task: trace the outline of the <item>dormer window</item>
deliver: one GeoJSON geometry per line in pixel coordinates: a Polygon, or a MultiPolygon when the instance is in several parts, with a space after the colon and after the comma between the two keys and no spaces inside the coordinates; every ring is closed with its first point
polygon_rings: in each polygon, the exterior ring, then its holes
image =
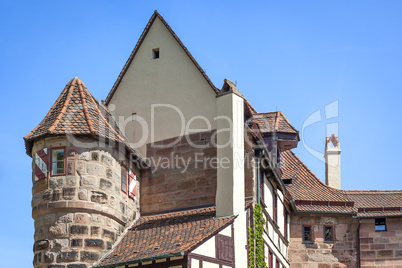
{"type": "Polygon", "coordinates": [[[155,48],[151,51],[153,51],[152,55],[153,53],[153,59],[158,59],[160,55],[159,48],[155,48]]]}
{"type": "Polygon", "coordinates": [[[55,148],[51,150],[51,162],[52,160],[51,167],[51,176],[60,176],[65,175],[65,148],[55,148]]]}

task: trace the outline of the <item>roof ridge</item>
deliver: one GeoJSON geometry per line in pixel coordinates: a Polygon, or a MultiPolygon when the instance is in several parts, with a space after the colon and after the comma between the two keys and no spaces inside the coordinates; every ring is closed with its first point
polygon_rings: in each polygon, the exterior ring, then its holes
{"type": "Polygon", "coordinates": [[[132,62],[140,47],[142,43],[145,39],[152,25],[157,17],[161,20],[162,23],[172,35],[173,37],[184,51],[199,71],[200,71],[204,78],[214,91],[217,95],[219,93],[219,89],[215,86],[195,59],[172,29],[165,20],[159,13],[156,9],[148,22],[130,55],[122,69],[119,75],[112,88],[106,97],[105,104],[108,105],[117,88],[132,62]]]}
{"type": "MultiPolygon", "coordinates": [[[[59,122],[63,115],[64,115],[70,100],[72,94],[72,90],[71,90],[74,86],[74,81],[75,83],[77,78],[75,77],[70,85],[70,86],[67,91],[68,91],[65,102],[63,103],[63,107],[59,114],[58,115],[56,119],[48,129],[47,132],[50,133],[51,133],[59,122]]],[[[59,94],[62,95],[64,94],[59,94]]]]}
{"type": "Polygon", "coordinates": [[[95,134],[96,132],[93,126],[93,123],[91,122],[91,118],[90,118],[88,109],[86,100],[84,94],[83,89],[81,84],[83,84],[82,81],[78,80],[82,83],[78,83],[77,81],[79,91],[82,101],[84,113],[85,118],[87,122],[89,128],[92,134],[95,134]]]}

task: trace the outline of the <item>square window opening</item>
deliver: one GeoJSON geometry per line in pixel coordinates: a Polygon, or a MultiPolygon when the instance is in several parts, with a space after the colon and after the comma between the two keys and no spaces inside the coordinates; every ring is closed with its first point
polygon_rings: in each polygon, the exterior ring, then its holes
{"type": "Polygon", "coordinates": [[[159,48],[155,48],[151,51],[153,51],[153,59],[158,59],[160,57],[160,53],[159,48]]]}
{"type": "Polygon", "coordinates": [[[376,218],[375,221],[375,231],[386,231],[386,219],[384,218],[376,218]]]}

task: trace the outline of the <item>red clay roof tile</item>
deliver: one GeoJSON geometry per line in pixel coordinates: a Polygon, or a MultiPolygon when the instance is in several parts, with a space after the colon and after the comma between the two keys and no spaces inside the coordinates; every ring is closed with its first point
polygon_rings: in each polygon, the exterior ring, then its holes
{"type": "Polygon", "coordinates": [[[261,113],[257,113],[253,115],[253,116],[250,120],[250,122],[257,123],[263,133],[274,132],[293,133],[298,134],[298,131],[291,125],[287,119],[280,110],[275,112],[261,113]]]}
{"type": "Polygon", "coordinates": [[[33,143],[37,139],[45,136],[56,135],[87,135],[124,144],[129,151],[140,157],[140,155],[127,141],[108,110],[91,95],[81,80],[76,77],[70,80],[48,113],[38,126],[33,129],[29,134],[24,137],[28,156],[30,155],[33,143]]]}
{"type": "Polygon", "coordinates": [[[141,217],[125,234],[122,239],[113,250],[106,254],[95,267],[107,267],[111,265],[116,266],[161,258],[169,256],[180,256],[188,253],[202,243],[235,221],[236,216],[221,218],[215,218],[215,207],[204,208],[189,210],[157,215],[141,217]]]}

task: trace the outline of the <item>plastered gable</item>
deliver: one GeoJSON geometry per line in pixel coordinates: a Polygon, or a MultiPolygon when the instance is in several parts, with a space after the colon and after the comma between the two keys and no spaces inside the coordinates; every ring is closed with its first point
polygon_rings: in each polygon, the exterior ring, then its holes
{"type": "MultiPolygon", "coordinates": [[[[203,116],[208,120],[211,129],[216,129],[216,123],[213,119],[216,115],[216,93],[177,41],[158,17],[156,17],[116,90],[108,105],[109,109],[120,118],[120,124],[134,113],[145,120],[149,131],[146,139],[146,143],[163,140],[185,134],[181,123],[188,124],[193,116],[203,116]],[[178,108],[159,107],[154,109],[154,137],[151,141],[152,105],[159,104],[173,106],[178,108]],[[154,48],[159,48],[160,54],[159,59],[153,59],[153,52],[154,48]]],[[[126,124],[125,131],[126,137],[133,142],[139,142],[146,131],[136,121],[126,124]]],[[[190,129],[202,129],[194,132],[205,130],[210,127],[204,120],[196,119],[191,122],[190,129]]],[[[139,146],[141,153],[146,154],[146,146],[139,146]]]]}

